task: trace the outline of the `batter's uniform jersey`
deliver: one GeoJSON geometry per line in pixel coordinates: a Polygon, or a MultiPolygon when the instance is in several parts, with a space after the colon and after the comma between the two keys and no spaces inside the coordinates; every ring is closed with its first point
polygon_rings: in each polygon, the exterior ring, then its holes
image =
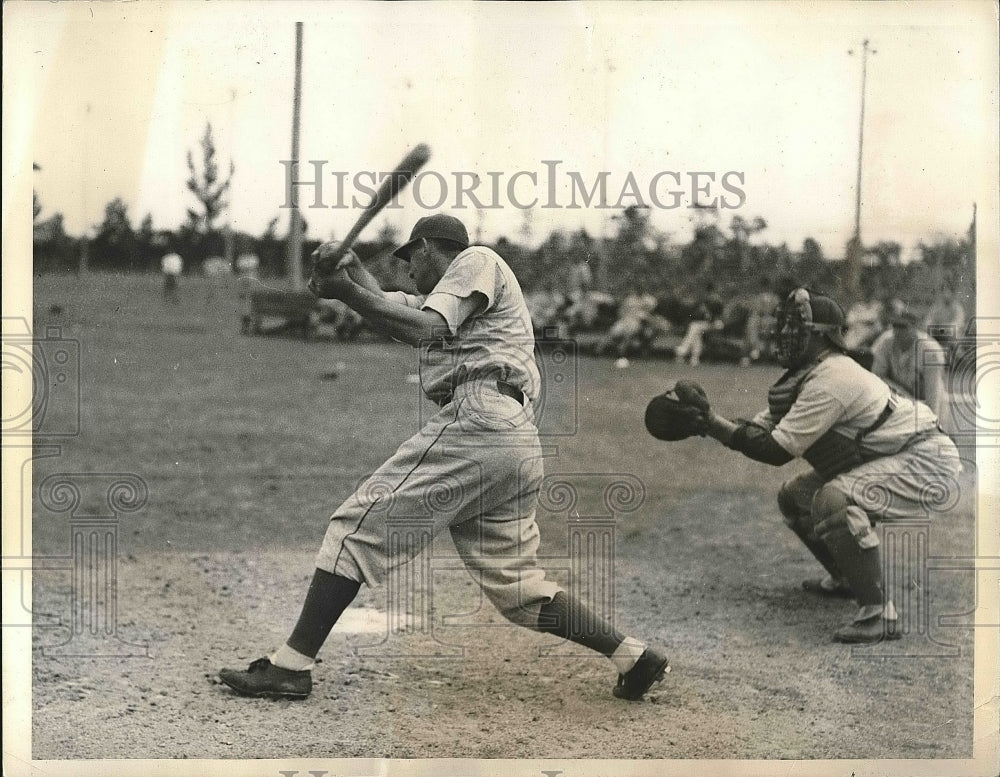
{"type": "Polygon", "coordinates": [[[439,410],[334,512],[317,558],[318,568],[370,585],[382,584],[389,575],[426,548],[416,537],[432,537],[447,528],[463,561],[490,600],[510,621],[535,626],[540,608],[562,588],[546,578],[536,559],[540,535],[534,516],[543,475],[542,455],[532,407],[541,390],[531,320],[515,275],[499,255],[486,247],[473,246],[459,253],[430,294],[424,297],[395,292],[388,296],[399,304],[437,311],[447,323],[446,330],[420,347],[420,381],[423,392],[439,410]],[[462,300],[478,298],[477,312],[459,321],[462,300]]]}
{"type": "MultiPolygon", "coordinates": [[[[793,503],[800,519],[811,515],[813,497],[824,484],[835,489],[877,521],[927,517],[929,512],[941,512],[953,507],[959,491],[957,477],[961,469],[958,451],[951,439],[939,429],[936,415],[924,403],[895,394],[885,382],[842,353],[831,353],[808,369],[790,409],[776,422],[770,409],[759,415],[755,421],[772,429],[772,438],[792,456],[816,460],[826,453],[816,447],[857,444],[860,436],[864,461],[830,478],[812,469],[782,486],[783,503],[793,503]]],[[[868,533],[868,544],[878,545],[878,534],[868,533]]]]}

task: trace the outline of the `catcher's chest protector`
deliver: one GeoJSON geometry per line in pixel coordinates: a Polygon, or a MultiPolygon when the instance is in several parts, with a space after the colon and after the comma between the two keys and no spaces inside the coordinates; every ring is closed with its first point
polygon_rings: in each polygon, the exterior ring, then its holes
{"type": "MultiPolygon", "coordinates": [[[[853,439],[830,429],[826,432],[801,455],[825,481],[853,468],[883,455],[867,449],[862,445],[863,437],[883,424],[892,412],[894,403],[891,397],[889,403],[872,426],[863,430],[853,439]]],[[[802,384],[808,375],[821,362],[822,358],[794,370],[789,370],[769,389],[768,396],[769,412],[775,423],[779,422],[789,411],[797,398],[802,384]]]]}
{"type": "Polygon", "coordinates": [[[789,411],[797,398],[802,383],[810,371],[819,363],[813,362],[796,369],[786,371],[775,384],[770,387],[768,393],[768,402],[769,412],[774,422],[778,423],[789,411]]]}

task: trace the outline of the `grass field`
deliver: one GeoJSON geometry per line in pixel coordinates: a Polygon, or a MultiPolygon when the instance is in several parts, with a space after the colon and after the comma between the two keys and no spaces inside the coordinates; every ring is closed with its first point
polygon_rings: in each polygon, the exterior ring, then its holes
{"type": "MultiPolygon", "coordinates": [[[[158,276],[91,276],[81,289],[73,276],[35,278],[35,332],[54,327],[80,344],[80,434],[40,440],[60,448],[34,464],[36,485],[53,473],[133,473],[148,486],[148,502],[117,523],[117,638],[148,645],[148,654],[113,657],[60,655],[74,582],[67,569],[35,574],[36,629],[33,668],[33,751],[35,758],[274,758],[287,756],[437,758],[963,758],[972,755],[973,635],[967,615],[976,603],[971,558],[975,555],[974,464],[969,455],[958,506],[930,525],[928,556],[943,563],[910,596],[912,633],[893,645],[855,650],[829,642],[830,633],[852,614],[852,604],[811,599],[799,584],[819,569],[781,522],[774,500],[778,487],[800,464],[775,469],[751,462],[703,439],[668,445],[646,435],[641,418],[647,400],[685,373],[700,380],[720,412],[734,416],[757,411],[778,368],[705,365],[693,369],[653,360],[616,371],[611,361],[573,356],[571,343],[543,358],[549,387],[541,418],[549,477],[573,484],[579,516],[606,516],[605,487],[626,475],[641,496],[637,509],[615,515],[614,584],[617,622],[627,630],[667,645],[674,670],[647,702],[629,705],[610,698],[615,675],[605,661],[570,655],[554,640],[506,626],[461,572],[441,570],[435,613],[473,613],[447,634],[461,655],[435,658],[427,628],[391,638],[404,656],[357,655],[353,649],[373,636],[337,629],[323,649],[314,696],[300,704],[239,700],[213,682],[218,667],[244,663],[281,642],[294,621],[329,514],[360,480],[413,432],[429,408],[407,377],[416,371],[414,351],[391,342],[344,344],[239,335],[240,303],[233,290],[183,278],[179,306],[162,300],[158,276]]],[[[69,553],[69,518],[41,504],[34,494],[34,552],[55,557],[69,553]]],[[[556,579],[566,575],[567,513],[542,510],[538,518],[556,579]]],[[[72,424],[75,407],[66,402],[47,409],[50,428],[72,424]]],[[[359,604],[378,613],[392,606],[384,591],[364,591],[359,604]]]]}

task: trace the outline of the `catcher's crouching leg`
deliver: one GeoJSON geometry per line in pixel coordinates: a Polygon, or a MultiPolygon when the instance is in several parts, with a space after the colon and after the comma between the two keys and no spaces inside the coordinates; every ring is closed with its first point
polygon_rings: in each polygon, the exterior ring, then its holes
{"type": "Polygon", "coordinates": [[[784,483],[778,492],[777,503],[785,523],[827,571],[830,580],[807,580],[802,584],[806,588],[826,595],[841,596],[850,596],[850,588],[843,580],[843,576],[827,546],[814,532],[811,507],[814,496],[822,483],[814,473],[808,472],[784,483]]]}
{"type": "Polygon", "coordinates": [[[813,501],[812,515],[816,521],[815,532],[823,541],[858,602],[860,609],[853,622],[835,633],[834,640],[844,642],[877,642],[884,638],[894,639],[899,637],[895,624],[897,617],[893,603],[885,596],[879,539],[866,512],[851,502],[844,493],[826,484],[816,494],[813,501]]]}

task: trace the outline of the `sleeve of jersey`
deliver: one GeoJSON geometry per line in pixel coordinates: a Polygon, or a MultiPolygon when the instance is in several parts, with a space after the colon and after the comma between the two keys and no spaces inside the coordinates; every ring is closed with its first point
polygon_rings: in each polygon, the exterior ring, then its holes
{"type": "Polygon", "coordinates": [[[403,305],[410,308],[420,309],[425,301],[425,297],[406,293],[401,291],[386,292],[386,298],[393,302],[403,305]]]}
{"type": "Polygon", "coordinates": [[[815,442],[843,417],[845,406],[837,397],[822,388],[817,380],[807,380],[792,407],[780,421],[771,434],[776,444],[795,457],[799,457],[815,442]]]}
{"type": "Polygon", "coordinates": [[[434,310],[444,317],[452,334],[456,333],[461,325],[472,315],[487,310],[494,304],[498,291],[498,267],[492,258],[483,253],[472,251],[455,260],[420,307],[434,310]]]}

